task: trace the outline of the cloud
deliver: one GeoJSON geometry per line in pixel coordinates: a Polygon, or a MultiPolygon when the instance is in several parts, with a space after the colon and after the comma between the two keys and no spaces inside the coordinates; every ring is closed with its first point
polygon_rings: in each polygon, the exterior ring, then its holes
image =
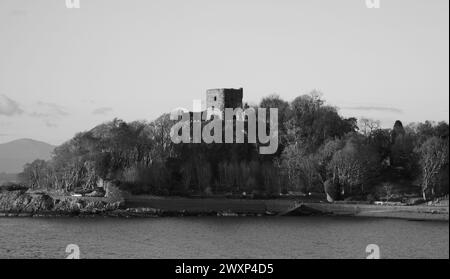
{"type": "Polygon", "coordinates": [[[401,109],[389,107],[375,106],[354,106],[352,107],[343,107],[340,109],[350,110],[369,111],[373,111],[386,112],[400,114],[404,112],[401,109]]]}
{"type": "Polygon", "coordinates": [[[54,128],[58,127],[58,125],[50,121],[46,120],[44,122],[47,127],[50,128],[54,128]]]}
{"type": "Polygon", "coordinates": [[[19,104],[15,101],[11,99],[5,95],[0,95],[0,115],[10,116],[19,115],[23,113],[23,110],[21,109],[19,104]]]}
{"type": "Polygon", "coordinates": [[[95,109],[92,113],[95,115],[104,115],[112,112],[113,110],[112,108],[108,107],[103,107],[95,109]]]}
{"type": "Polygon", "coordinates": [[[29,114],[32,117],[42,119],[47,127],[52,128],[57,127],[57,124],[55,122],[69,115],[67,111],[64,107],[54,103],[48,103],[39,101],[37,104],[37,109],[33,112],[29,114]]]}
{"type": "Polygon", "coordinates": [[[58,105],[54,103],[39,102],[36,104],[41,107],[47,109],[47,111],[51,114],[55,116],[68,116],[69,114],[63,106],[58,105]]]}
{"type": "Polygon", "coordinates": [[[69,115],[65,108],[61,106],[54,103],[52,103],[38,102],[37,105],[38,109],[30,114],[30,116],[31,116],[39,118],[59,118],[64,117],[69,115]]]}

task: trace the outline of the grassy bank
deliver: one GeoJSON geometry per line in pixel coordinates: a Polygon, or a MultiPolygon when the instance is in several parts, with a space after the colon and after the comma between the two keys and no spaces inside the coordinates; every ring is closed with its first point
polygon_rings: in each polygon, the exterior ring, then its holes
{"type": "Polygon", "coordinates": [[[252,214],[263,215],[267,214],[280,215],[307,215],[311,214],[339,216],[369,217],[388,218],[396,218],[414,220],[438,220],[449,221],[449,206],[395,206],[360,204],[335,204],[320,202],[313,202],[305,198],[304,200],[298,199],[262,200],[220,199],[214,199],[210,198],[202,199],[178,198],[166,198],[151,196],[132,196],[126,199],[125,206],[128,208],[152,208],[167,212],[184,212],[189,215],[227,212],[239,214],[252,214]]]}
{"type": "Polygon", "coordinates": [[[304,203],[303,205],[306,209],[313,210],[329,215],[338,216],[372,217],[385,218],[393,218],[413,220],[430,220],[449,221],[449,206],[386,206],[380,205],[358,204],[337,204],[315,203],[304,203]]]}
{"type": "Polygon", "coordinates": [[[292,206],[296,202],[293,200],[254,200],[232,199],[207,198],[201,199],[174,197],[165,198],[150,196],[133,196],[125,199],[125,207],[130,208],[154,208],[170,212],[183,211],[190,213],[230,212],[241,214],[264,214],[268,212],[277,213],[281,212],[292,206]]]}

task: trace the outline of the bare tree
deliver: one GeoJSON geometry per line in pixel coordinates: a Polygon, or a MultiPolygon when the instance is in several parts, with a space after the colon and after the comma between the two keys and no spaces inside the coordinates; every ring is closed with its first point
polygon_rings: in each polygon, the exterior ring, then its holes
{"type": "Polygon", "coordinates": [[[361,118],[359,121],[358,125],[359,129],[363,135],[367,137],[368,136],[372,134],[372,132],[376,131],[376,130],[380,129],[381,125],[380,121],[367,118],[361,118]]]}
{"type": "Polygon", "coordinates": [[[436,193],[436,188],[438,187],[440,174],[449,163],[449,144],[447,140],[443,140],[436,137],[432,137],[423,143],[419,149],[420,157],[421,155],[422,177],[423,175],[422,184],[422,189],[423,197],[426,201],[429,197],[429,193],[433,198],[436,193]]]}

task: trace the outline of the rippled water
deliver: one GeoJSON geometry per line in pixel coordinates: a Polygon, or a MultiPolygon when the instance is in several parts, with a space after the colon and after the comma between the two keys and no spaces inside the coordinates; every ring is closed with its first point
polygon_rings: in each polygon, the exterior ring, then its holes
{"type": "Polygon", "coordinates": [[[369,244],[377,244],[380,248],[382,258],[449,258],[449,222],[417,222],[402,220],[351,218],[299,217],[266,218],[232,217],[228,218],[200,217],[176,218],[126,219],[102,218],[0,218],[0,258],[63,258],[67,256],[65,249],[68,244],[78,244],[82,258],[366,258],[365,248],[369,244]]]}

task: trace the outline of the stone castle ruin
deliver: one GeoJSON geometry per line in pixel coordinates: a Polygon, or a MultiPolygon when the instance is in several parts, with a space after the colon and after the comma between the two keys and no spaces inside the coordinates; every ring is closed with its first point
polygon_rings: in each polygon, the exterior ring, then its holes
{"type": "Polygon", "coordinates": [[[176,144],[183,143],[246,143],[257,144],[260,154],[274,154],[278,148],[278,110],[275,108],[270,108],[270,120],[268,123],[267,108],[249,108],[244,111],[243,102],[243,88],[236,89],[228,88],[210,89],[206,91],[206,111],[201,111],[201,102],[194,102],[194,111],[176,110],[171,114],[171,120],[179,121],[173,125],[170,132],[172,142],[176,144]],[[209,118],[214,115],[213,121],[209,118]],[[269,126],[269,135],[266,134],[269,126]],[[260,119],[256,118],[260,115],[260,119]]]}
{"type": "Polygon", "coordinates": [[[242,102],[243,98],[243,88],[236,89],[226,88],[220,89],[211,89],[207,90],[206,97],[206,107],[209,109],[217,109],[223,112],[225,108],[242,108],[243,104],[242,102]]]}

